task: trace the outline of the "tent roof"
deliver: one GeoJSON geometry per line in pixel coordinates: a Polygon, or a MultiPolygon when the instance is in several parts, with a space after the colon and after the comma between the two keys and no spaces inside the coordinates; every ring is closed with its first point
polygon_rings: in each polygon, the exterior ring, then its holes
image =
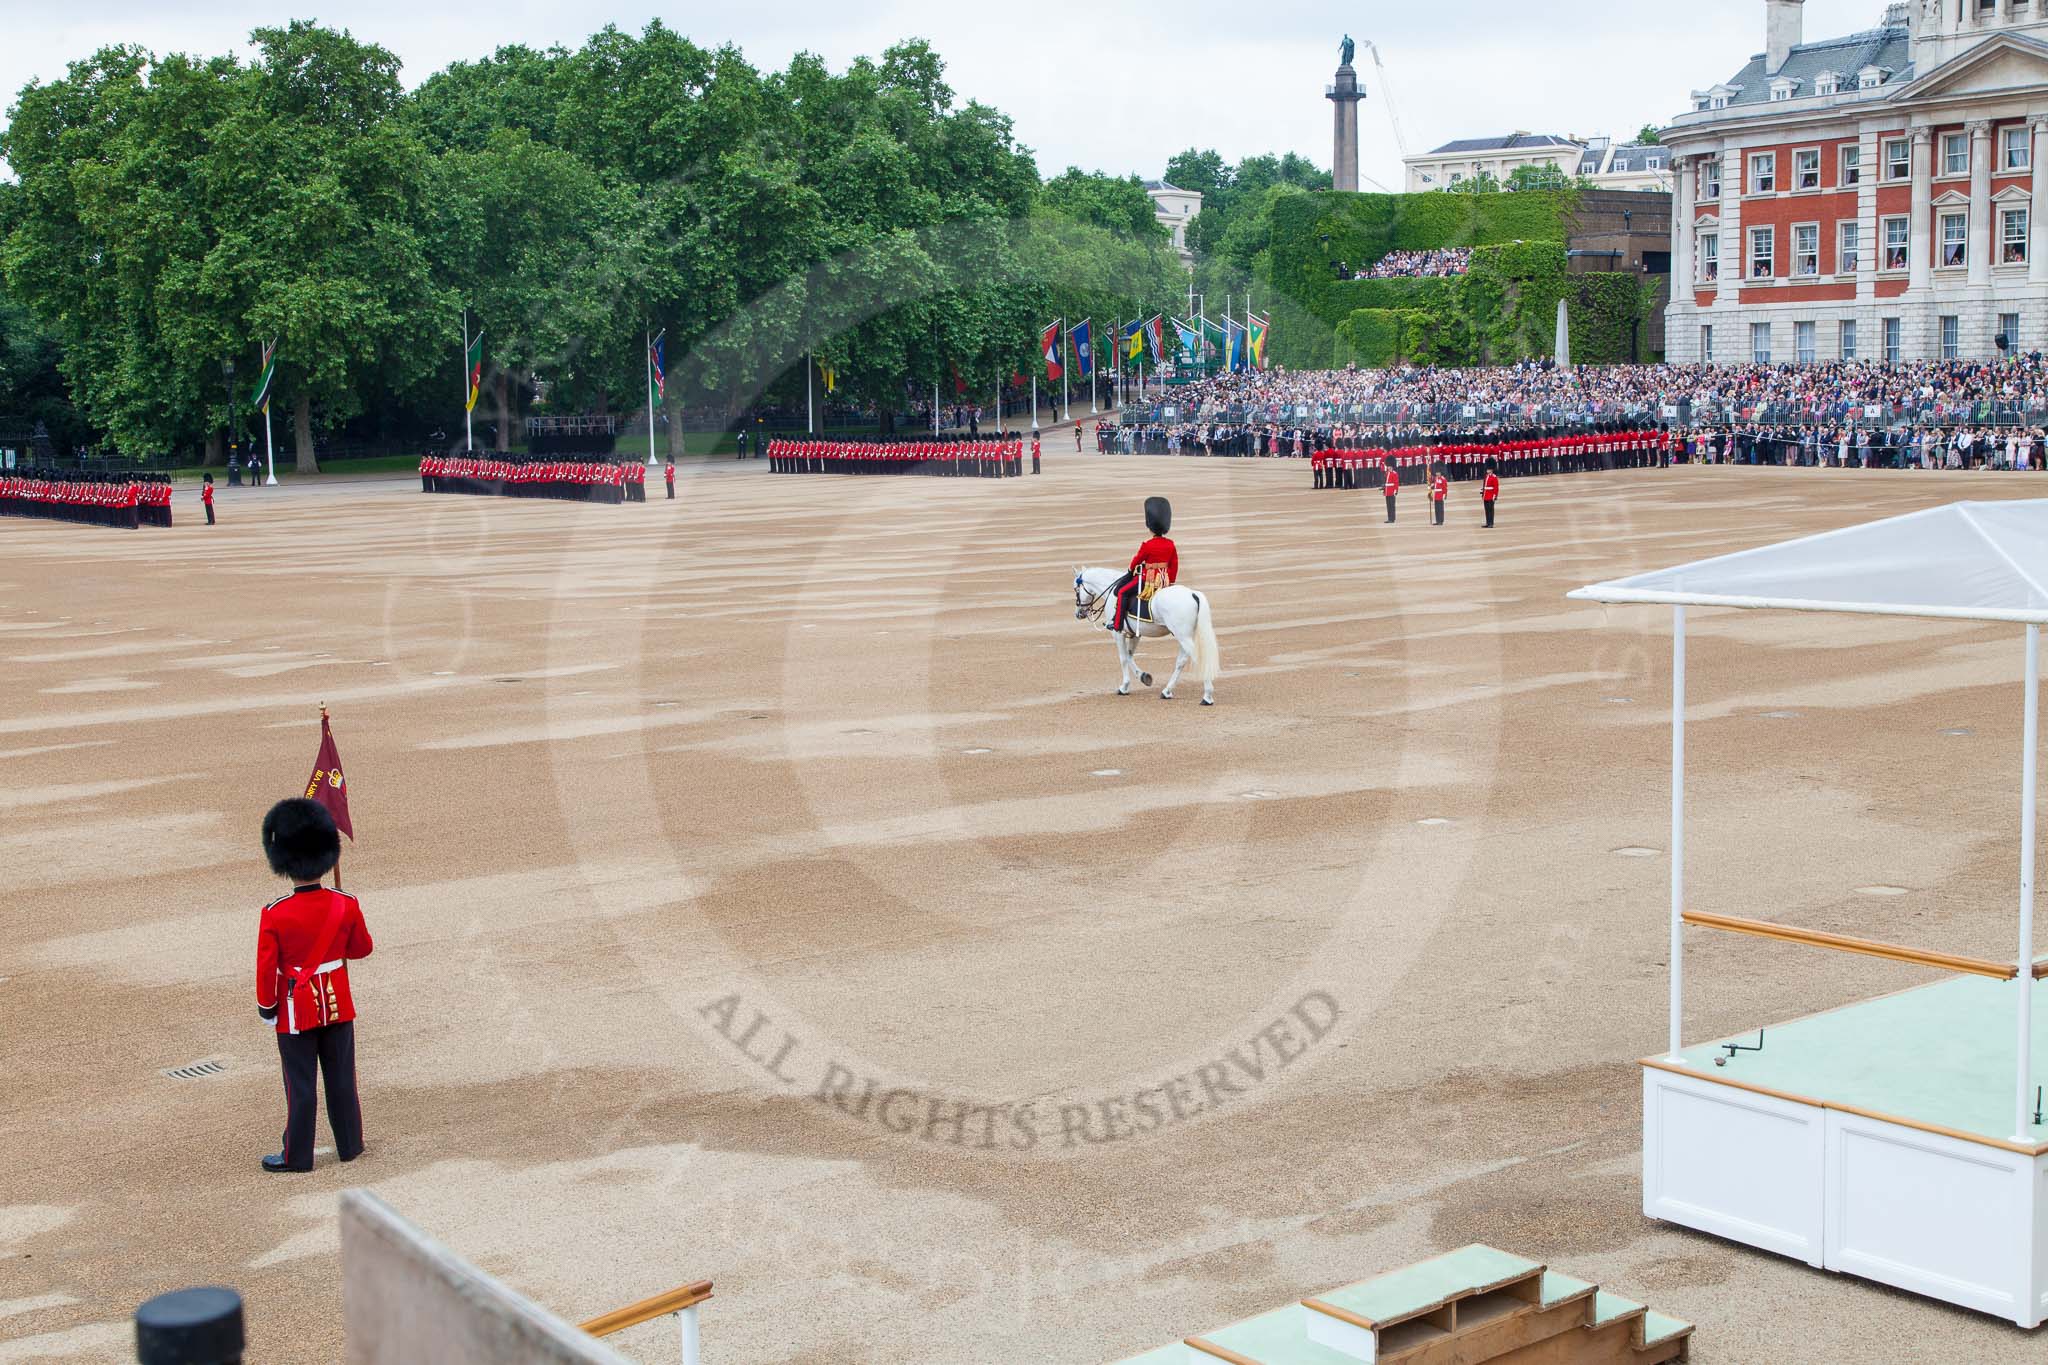
{"type": "Polygon", "coordinates": [[[1613,603],[1655,603],[1953,618],[2048,624],[2048,500],[1956,503],[1584,587],[1567,594],[1570,598],[1613,603]]]}

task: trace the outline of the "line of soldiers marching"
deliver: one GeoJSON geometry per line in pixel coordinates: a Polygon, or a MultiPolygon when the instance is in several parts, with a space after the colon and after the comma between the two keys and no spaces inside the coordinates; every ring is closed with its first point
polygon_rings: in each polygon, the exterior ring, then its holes
{"type": "Polygon", "coordinates": [[[1478,434],[1431,433],[1363,437],[1357,446],[1316,450],[1310,457],[1314,488],[1380,488],[1388,462],[1407,477],[1441,467],[1447,480],[1460,481],[1482,478],[1490,462],[1503,477],[1519,477],[1628,468],[1660,467],[1670,463],[1672,436],[1668,430],[1628,427],[1608,429],[1517,429],[1478,434]]]}
{"type": "MultiPolygon", "coordinates": [[[[1015,477],[1024,474],[1026,437],[1015,434],[899,440],[868,439],[772,438],[766,449],[772,473],[909,474],[949,477],[1015,477]]],[[[1041,441],[1036,431],[1029,436],[1031,473],[1041,473],[1041,441]]]]}
{"type": "Polygon", "coordinates": [[[30,468],[0,473],[0,515],[124,527],[172,525],[172,486],[166,475],[30,468]]]}
{"type": "Polygon", "coordinates": [[[645,467],[636,460],[622,460],[609,456],[446,455],[430,454],[421,458],[420,471],[423,492],[538,498],[607,503],[645,502],[645,467]]]}

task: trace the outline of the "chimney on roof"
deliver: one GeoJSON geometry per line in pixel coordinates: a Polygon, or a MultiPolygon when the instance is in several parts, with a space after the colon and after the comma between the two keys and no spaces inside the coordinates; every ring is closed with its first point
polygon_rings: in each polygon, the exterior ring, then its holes
{"type": "Polygon", "coordinates": [[[1765,0],[1767,27],[1765,74],[1773,74],[1782,69],[1791,52],[1802,40],[1804,0],[1765,0]]]}
{"type": "Polygon", "coordinates": [[[1915,8],[1904,0],[1889,4],[1881,21],[1881,28],[1899,28],[1910,27],[1912,23],[1912,10],[1915,8]]]}

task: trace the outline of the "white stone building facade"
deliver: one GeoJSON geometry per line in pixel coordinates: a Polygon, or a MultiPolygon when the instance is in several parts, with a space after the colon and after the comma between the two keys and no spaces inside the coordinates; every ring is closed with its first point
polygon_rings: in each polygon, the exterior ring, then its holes
{"type": "Polygon", "coordinates": [[[1675,362],[1985,359],[2000,354],[2000,335],[2012,351],[2048,350],[2048,215],[2032,203],[2037,171],[2048,156],[2048,0],[1922,0],[1890,6],[1878,28],[1827,42],[1801,42],[1802,0],[1765,0],[1767,49],[1730,80],[1694,93],[1694,107],[1662,134],[1674,160],[1673,299],[1666,313],[1666,358],[1675,362]]]}

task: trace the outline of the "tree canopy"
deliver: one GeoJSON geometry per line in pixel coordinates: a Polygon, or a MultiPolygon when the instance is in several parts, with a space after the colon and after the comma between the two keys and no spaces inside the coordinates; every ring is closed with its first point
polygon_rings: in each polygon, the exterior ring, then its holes
{"type": "Polygon", "coordinates": [[[704,48],[657,20],[635,34],[608,26],[576,49],[509,46],[436,72],[408,94],[392,53],[343,31],[301,21],[254,32],[249,57],[162,55],[115,45],[72,64],[65,78],[22,90],[0,145],[19,180],[0,189],[0,380],[27,363],[54,363],[80,420],[124,452],[181,451],[216,441],[232,407],[245,430],[261,344],[278,343],[277,399],[292,415],[301,468],[312,465],[314,431],[392,434],[446,425],[461,382],[463,326],[485,333],[487,413],[499,437],[540,393],[559,411],[635,411],[644,405],[645,336],[664,331],[669,403],[726,410],[803,391],[812,355],[835,372],[838,392],[888,411],[940,381],[984,390],[1035,364],[1037,329],[1057,316],[1121,320],[1169,307],[1186,281],[1138,181],[1069,170],[1045,183],[1002,112],[954,95],[937,52],[913,39],[836,72],[806,52],[779,71],[756,70],[735,47],[704,48]]]}

